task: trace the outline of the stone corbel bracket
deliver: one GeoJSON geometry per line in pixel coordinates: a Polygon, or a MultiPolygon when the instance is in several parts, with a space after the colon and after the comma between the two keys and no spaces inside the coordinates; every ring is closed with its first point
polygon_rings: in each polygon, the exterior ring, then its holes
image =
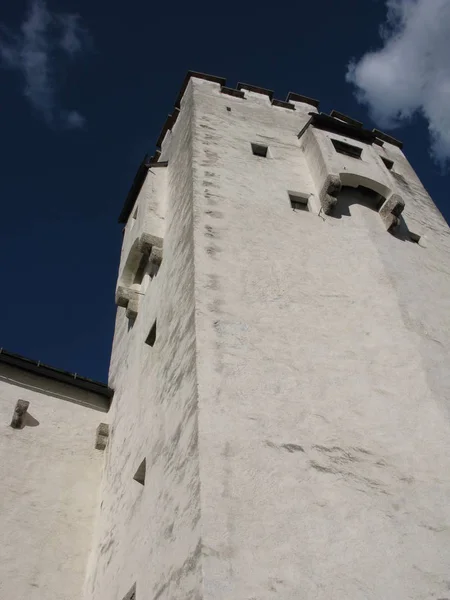
{"type": "Polygon", "coordinates": [[[109,425],[104,423],[100,423],[96,431],[95,448],[99,450],[105,450],[108,441],[109,435],[109,425]]]}
{"type": "Polygon", "coordinates": [[[162,238],[146,233],[142,233],[140,237],[135,240],[130,250],[121,274],[116,291],[115,300],[118,306],[126,308],[126,316],[130,319],[136,319],[139,309],[140,300],[142,293],[139,286],[135,286],[135,277],[142,262],[146,257],[152,264],[156,272],[160,265],[162,260],[162,254],[163,242],[162,238]]]}
{"type": "Polygon", "coordinates": [[[379,209],[379,213],[386,227],[387,231],[393,231],[399,224],[400,220],[399,218],[405,207],[405,203],[403,199],[398,194],[394,193],[384,202],[379,209]]]}
{"type": "Polygon", "coordinates": [[[323,211],[326,215],[330,215],[337,203],[337,197],[342,187],[341,181],[338,175],[331,174],[327,176],[323,187],[321,191],[319,196],[321,205],[323,211]]]}
{"type": "MultiPolygon", "coordinates": [[[[387,231],[393,231],[399,225],[399,218],[405,206],[405,203],[401,196],[395,193],[392,193],[381,205],[378,211],[387,231]]],[[[319,196],[322,209],[325,214],[331,215],[337,203],[339,194],[343,186],[340,175],[335,174],[329,174],[326,178],[319,196]]],[[[362,185],[367,182],[361,181],[362,185]]]]}
{"type": "Polygon", "coordinates": [[[30,402],[25,400],[19,399],[16,404],[10,426],[15,429],[20,429],[23,427],[25,419],[30,402]]]}

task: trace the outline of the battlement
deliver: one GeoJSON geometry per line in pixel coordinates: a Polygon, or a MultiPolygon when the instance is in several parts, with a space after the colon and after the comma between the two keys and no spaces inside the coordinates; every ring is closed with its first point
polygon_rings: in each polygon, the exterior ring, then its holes
{"type": "Polygon", "coordinates": [[[402,149],[403,145],[401,141],[376,129],[369,130],[364,128],[362,123],[336,110],[332,110],[329,115],[318,112],[320,104],[318,100],[292,91],[288,93],[285,100],[275,99],[273,91],[259,86],[240,82],[234,88],[226,86],[226,79],[221,77],[193,71],[188,71],[184,79],[174,105],[174,109],[168,116],[157,139],[155,152],[150,156],[146,155],[139,166],[135,177],[119,217],[119,223],[126,223],[142,186],[149,168],[159,165],[167,167],[167,161],[160,161],[162,145],[166,136],[173,128],[179,116],[183,98],[191,78],[201,79],[216,84],[220,87],[220,93],[245,101],[252,100],[257,94],[267,99],[269,105],[276,109],[280,108],[295,112],[299,110],[299,104],[311,106],[310,120],[299,134],[299,138],[309,126],[335,132],[366,143],[382,146],[386,143],[402,149]]]}
{"type": "MultiPolygon", "coordinates": [[[[174,105],[174,111],[167,117],[156,143],[157,152],[160,150],[162,143],[167,132],[171,130],[177,120],[183,97],[191,77],[219,84],[221,93],[245,100],[249,99],[248,92],[265,96],[269,99],[272,106],[296,110],[295,103],[301,103],[310,105],[318,110],[320,105],[320,101],[304,95],[293,92],[289,92],[285,100],[278,99],[274,98],[274,91],[262,87],[240,82],[236,86],[236,88],[227,87],[225,78],[193,71],[188,71],[174,105]]],[[[403,146],[402,142],[389,135],[375,129],[369,132],[373,134],[373,141],[377,140],[381,144],[384,142],[398,146],[401,150],[403,146]]],[[[349,127],[360,128],[363,124],[333,109],[329,116],[336,121],[345,122],[349,127]]],[[[157,160],[155,153],[150,160],[157,160]]]]}

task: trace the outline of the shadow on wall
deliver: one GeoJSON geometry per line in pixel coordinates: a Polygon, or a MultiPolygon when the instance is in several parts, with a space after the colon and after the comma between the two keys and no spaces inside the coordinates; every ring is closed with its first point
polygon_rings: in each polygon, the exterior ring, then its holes
{"type": "Polygon", "coordinates": [[[21,425],[18,429],[22,429],[26,427],[35,427],[41,424],[40,423],[40,422],[27,412],[24,417],[21,425]]]}
{"type": "MultiPolygon", "coordinates": [[[[343,217],[352,217],[351,205],[356,205],[365,207],[377,213],[386,199],[380,194],[368,188],[361,186],[355,188],[344,186],[341,190],[337,197],[337,203],[332,213],[328,216],[332,218],[339,219],[343,217]]],[[[409,229],[402,215],[399,215],[399,225],[393,230],[388,233],[399,240],[413,243],[417,243],[417,238],[409,229]]]]}

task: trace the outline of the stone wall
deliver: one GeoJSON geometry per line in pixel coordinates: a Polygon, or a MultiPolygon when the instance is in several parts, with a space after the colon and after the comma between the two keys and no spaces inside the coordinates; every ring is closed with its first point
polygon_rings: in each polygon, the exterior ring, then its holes
{"type": "MultiPolygon", "coordinates": [[[[136,599],[165,600],[200,598],[211,600],[327,599],[421,599],[450,597],[447,568],[450,557],[449,398],[450,286],[449,229],[396,144],[365,144],[360,159],[335,154],[328,132],[310,127],[298,137],[317,109],[294,94],[293,106],[274,105],[267,91],[242,87],[240,95],[224,93],[220,83],[192,77],[184,90],[176,123],[163,134],[161,161],[169,161],[165,168],[166,201],[161,202],[161,191],[144,185],[137,201],[138,211],[157,205],[164,215],[162,263],[157,274],[140,287],[139,309],[134,320],[122,305],[118,310],[110,378],[115,394],[96,534],[86,584],[86,600],[118,600],[135,595],[136,599]],[[394,195],[401,197],[395,208],[398,227],[390,233],[379,206],[394,195]],[[333,210],[323,211],[324,180],[335,178],[333,210]],[[308,198],[308,210],[292,210],[289,193],[308,198]],[[268,146],[266,158],[252,154],[251,143],[268,146]],[[156,340],[148,340],[156,319],[156,340]],[[380,157],[394,162],[390,171],[380,157]]],[[[156,235],[153,225],[132,223],[132,213],[126,227],[120,272],[138,234],[156,235]]],[[[359,146],[351,138],[334,132],[333,138],[359,146]]]]}
{"type": "Polygon", "coordinates": [[[111,426],[95,539],[86,584],[86,600],[123,600],[136,585],[136,598],[163,598],[180,599],[201,597],[200,493],[197,416],[197,390],[195,361],[192,181],[192,92],[186,95],[184,109],[173,130],[171,144],[165,145],[170,162],[166,176],[161,169],[150,170],[137,202],[138,215],[162,215],[166,209],[164,227],[159,219],[133,221],[133,212],[126,227],[120,272],[127,260],[127,250],[143,234],[158,237],[164,232],[162,261],[157,274],[142,283],[139,309],[135,319],[127,318],[127,308],[118,308],[109,382],[116,392],[111,411],[111,426]],[[156,321],[156,338],[152,347],[145,342],[156,321]],[[142,485],[142,469],[135,475],[145,459],[145,481],[142,485]],[[167,187],[164,203],[159,185],[167,187]]]}
{"type": "Polygon", "coordinates": [[[320,191],[312,178],[307,146],[296,136],[308,119],[300,112],[271,106],[267,96],[246,94],[247,99],[224,98],[217,85],[192,79],[195,101],[194,224],[197,364],[199,391],[199,435],[203,545],[204,598],[215,600],[259,598],[382,599],[450,597],[447,567],[450,557],[450,470],[449,375],[450,311],[449,230],[398,147],[390,144],[368,146],[360,160],[335,153],[329,143],[323,163],[328,172],[347,173],[346,185],[364,185],[373,180],[402,195],[406,205],[397,234],[389,234],[368,193],[344,186],[331,216],[320,211],[292,211],[288,190],[318,198],[320,191]],[[268,144],[268,158],[252,156],[250,142],[268,144]],[[410,231],[426,239],[426,249],[411,241],[410,231]],[[394,160],[393,171],[386,170],[378,155],[394,160]]]}
{"type": "Polygon", "coordinates": [[[2,533],[2,543],[0,549],[0,598],[10,600],[81,600],[83,584],[91,542],[104,454],[95,448],[96,427],[107,418],[105,400],[94,393],[38,376],[0,363],[0,420],[2,431],[0,438],[0,480],[2,484],[0,494],[0,529],[2,533]],[[20,428],[14,430],[10,425],[16,404],[19,398],[30,403],[20,428]]]}

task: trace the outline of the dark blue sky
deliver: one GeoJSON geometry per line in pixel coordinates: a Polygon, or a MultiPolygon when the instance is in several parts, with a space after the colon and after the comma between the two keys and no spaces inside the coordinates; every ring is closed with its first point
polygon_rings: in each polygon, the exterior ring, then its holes
{"type": "MultiPolygon", "coordinates": [[[[56,100],[60,107],[77,110],[87,119],[84,128],[68,130],[55,123],[49,124],[24,96],[21,74],[13,69],[1,69],[0,127],[2,132],[0,189],[3,211],[1,222],[1,302],[0,347],[92,378],[106,380],[115,316],[114,293],[122,231],[117,219],[138,164],[146,152],[151,152],[166,116],[170,112],[186,71],[192,69],[226,77],[230,86],[242,81],[275,90],[276,97],[283,99],[290,90],[320,99],[322,110],[338,109],[372,126],[365,108],[355,101],[352,87],[344,80],[348,61],[379,45],[378,29],[386,14],[382,0],[332,0],[276,4],[272,2],[180,3],[86,1],[48,1],[48,10],[63,13],[78,13],[91,38],[87,48],[72,60],[62,63],[54,53],[56,100]]],[[[430,159],[426,122],[417,117],[411,124],[392,133],[405,142],[405,152],[426,187],[447,218],[450,214],[447,196],[449,180],[430,159]]],[[[20,0],[3,7],[2,25],[15,30],[26,17],[28,4],[20,0]]]]}

